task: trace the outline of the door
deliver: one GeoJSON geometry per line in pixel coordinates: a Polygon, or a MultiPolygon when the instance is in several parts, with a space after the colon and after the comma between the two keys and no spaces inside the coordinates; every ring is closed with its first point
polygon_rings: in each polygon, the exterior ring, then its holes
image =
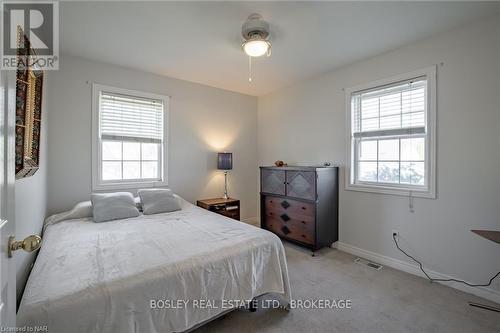
{"type": "Polygon", "coordinates": [[[265,193],[281,195],[285,195],[285,170],[265,169],[261,169],[261,191],[265,193]]]}
{"type": "Polygon", "coordinates": [[[287,196],[303,199],[316,200],[316,172],[312,171],[286,171],[286,190],[287,196]]]}
{"type": "Polygon", "coordinates": [[[15,263],[13,259],[8,257],[7,249],[9,237],[15,234],[14,211],[14,185],[15,175],[14,164],[15,153],[14,149],[15,145],[15,91],[16,87],[15,80],[15,71],[11,70],[2,70],[0,73],[0,183],[0,330],[4,330],[15,327],[16,323],[16,278],[15,263]]]}

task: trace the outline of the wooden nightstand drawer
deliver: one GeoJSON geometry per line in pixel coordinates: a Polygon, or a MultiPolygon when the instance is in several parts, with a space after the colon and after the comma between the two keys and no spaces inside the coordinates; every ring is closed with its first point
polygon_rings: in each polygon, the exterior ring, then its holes
{"type": "Polygon", "coordinates": [[[223,213],[220,213],[220,214],[234,219],[239,220],[239,211],[227,211],[223,213]]]}
{"type": "Polygon", "coordinates": [[[229,199],[216,198],[212,199],[197,200],[197,204],[198,206],[224,216],[238,220],[240,219],[240,201],[236,199],[229,198],[229,199]]]}

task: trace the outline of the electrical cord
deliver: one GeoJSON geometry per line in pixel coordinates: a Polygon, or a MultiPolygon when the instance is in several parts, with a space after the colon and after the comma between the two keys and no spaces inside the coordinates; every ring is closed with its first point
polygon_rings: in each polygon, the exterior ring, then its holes
{"type": "Polygon", "coordinates": [[[439,279],[431,278],[428,274],[424,269],[422,263],[406,252],[402,249],[400,247],[398,243],[396,238],[396,234],[393,234],[393,239],[396,246],[398,250],[399,250],[408,257],[410,258],[418,264],[420,269],[424,274],[430,282],[456,282],[465,284],[472,287],[485,287],[490,286],[493,280],[500,275],[500,271],[495,274],[489,281],[487,284],[472,284],[462,280],[452,279],[454,278],[446,279],[439,279]]]}

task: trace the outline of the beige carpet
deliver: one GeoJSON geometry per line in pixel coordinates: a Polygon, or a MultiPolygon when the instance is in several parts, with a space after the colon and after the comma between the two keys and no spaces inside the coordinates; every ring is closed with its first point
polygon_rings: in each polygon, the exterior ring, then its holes
{"type": "Polygon", "coordinates": [[[500,313],[469,307],[466,301],[473,301],[494,304],[479,298],[436,283],[431,283],[421,278],[386,267],[379,271],[354,263],[352,255],[333,249],[324,249],[318,252],[316,257],[311,257],[309,251],[285,242],[293,299],[352,299],[352,309],[294,309],[289,312],[281,309],[259,309],[253,313],[243,309],[234,311],[200,328],[196,332],[365,332],[373,333],[385,332],[500,332],[500,313]]]}

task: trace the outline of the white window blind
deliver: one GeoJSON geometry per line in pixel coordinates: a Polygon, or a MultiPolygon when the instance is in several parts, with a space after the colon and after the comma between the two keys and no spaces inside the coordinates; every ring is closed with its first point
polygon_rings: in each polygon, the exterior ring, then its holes
{"type": "Polygon", "coordinates": [[[163,140],[163,107],[164,109],[163,101],[159,100],[135,97],[101,91],[100,96],[100,131],[101,139],[106,140],[133,141],[138,142],[161,143],[163,140]]]}
{"type": "Polygon", "coordinates": [[[354,138],[379,137],[385,137],[393,135],[414,135],[426,133],[426,89],[427,83],[425,77],[423,77],[366,90],[353,93],[351,98],[352,134],[354,138]]]}

